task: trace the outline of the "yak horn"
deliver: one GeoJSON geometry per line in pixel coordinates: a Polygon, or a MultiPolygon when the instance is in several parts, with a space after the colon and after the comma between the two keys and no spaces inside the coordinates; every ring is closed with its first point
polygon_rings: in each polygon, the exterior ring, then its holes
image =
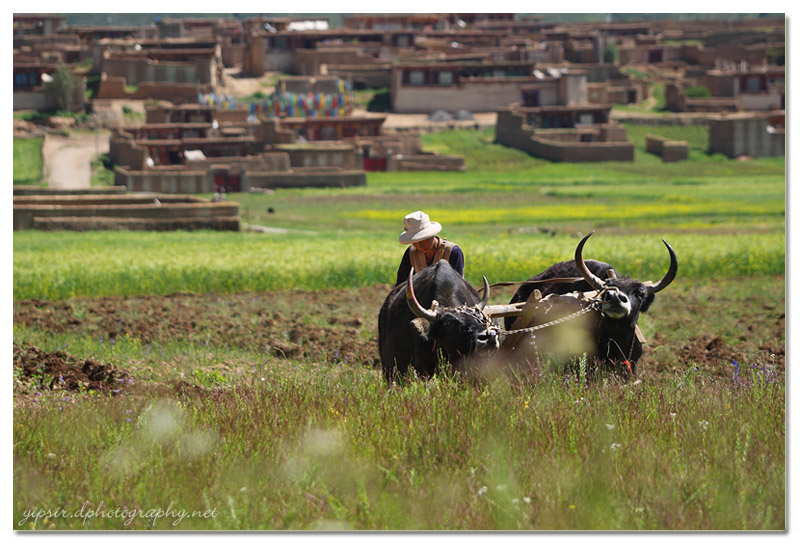
{"type": "Polygon", "coordinates": [[[436,312],[422,308],[415,295],[413,284],[413,278],[414,270],[412,266],[407,282],[406,298],[408,306],[414,315],[432,322],[436,316],[436,312]]]}
{"type": "Polygon", "coordinates": [[[676,277],[678,266],[677,258],[673,249],[667,242],[662,239],[662,241],[667,248],[670,255],[670,266],[665,276],[657,283],[650,288],[654,294],[667,287],[676,277]]]}
{"type": "Polygon", "coordinates": [[[476,305],[479,310],[483,310],[488,302],[490,293],[490,287],[487,278],[484,276],[482,276],[483,282],[484,291],[482,300],[476,305]]]}
{"type": "Polygon", "coordinates": [[[580,274],[594,290],[600,290],[605,286],[605,282],[603,280],[596,276],[588,269],[582,256],[583,247],[588,239],[594,232],[593,230],[582,239],[576,249],[575,256],[575,264],[580,274]]]}

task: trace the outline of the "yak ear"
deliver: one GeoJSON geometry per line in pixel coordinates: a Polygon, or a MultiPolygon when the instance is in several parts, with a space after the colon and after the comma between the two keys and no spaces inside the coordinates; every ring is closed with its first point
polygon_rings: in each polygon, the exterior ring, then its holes
{"type": "Polygon", "coordinates": [[[423,318],[416,318],[411,321],[411,324],[418,333],[423,340],[427,341],[430,328],[431,324],[427,319],[423,318]]]}
{"type": "Polygon", "coordinates": [[[640,295],[642,298],[642,303],[640,307],[640,312],[647,312],[654,300],[654,292],[651,290],[642,290],[640,295]]]}

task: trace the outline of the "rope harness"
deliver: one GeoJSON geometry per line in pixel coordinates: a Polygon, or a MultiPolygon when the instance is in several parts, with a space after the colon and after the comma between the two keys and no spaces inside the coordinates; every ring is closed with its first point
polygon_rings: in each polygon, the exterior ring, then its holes
{"type": "Polygon", "coordinates": [[[601,301],[593,299],[587,307],[572,314],[552,321],[547,323],[520,329],[502,331],[498,334],[505,335],[511,335],[531,332],[549,327],[560,324],[592,311],[599,311],[600,307],[601,301]]]}
{"type": "MultiPolygon", "coordinates": [[[[586,298],[589,302],[588,306],[570,315],[539,325],[521,329],[513,330],[503,331],[499,334],[508,335],[531,332],[560,324],[592,311],[600,311],[602,303],[603,297],[608,292],[613,291],[619,294],[620,292],[619,288],[615,286],[605,286],[591,296],[586,298]]],[[[570,279],[558,279],[561,280],[572,280],[570,279]]]]}

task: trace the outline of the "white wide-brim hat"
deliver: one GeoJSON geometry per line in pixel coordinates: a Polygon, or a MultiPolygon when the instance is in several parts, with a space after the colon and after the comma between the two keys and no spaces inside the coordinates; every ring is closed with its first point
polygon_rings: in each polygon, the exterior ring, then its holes
{"type": "Polygon", "coordinates": [[[416,211],[405,216],[404,221],[404,230],[399,238],[399,242],[403,244],[409,244],[430,238],[440,232],[442,228],[440,223],[431,221],[428,215],[421,211],[416,211]]]}

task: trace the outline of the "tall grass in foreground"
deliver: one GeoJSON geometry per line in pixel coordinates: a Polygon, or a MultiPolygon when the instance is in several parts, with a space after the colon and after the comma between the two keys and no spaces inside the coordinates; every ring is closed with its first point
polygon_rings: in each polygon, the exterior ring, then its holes
{"type": "Polygon", "coordinates": [[[402,388],[385,386],[377,373],[353,367],[296,367],[268,366],[250,380],[200,395],[167,399],[152,395],[107,398],[50,396],[14,409],[14,529],[417,529],[648,529],[781,530],[785,528],[785,393],[783,382],[756,366],[731,377],[714,379],[692,372],[650,384],[589,386],[579,379],[547,377],[515,386],[502,378],[486,384],[467,384],[442,376],[402,388]],[[154,521],[154,510],[173,511],[154,521]],[[64,508],[73,518],[53,513],[64,508]]]}

